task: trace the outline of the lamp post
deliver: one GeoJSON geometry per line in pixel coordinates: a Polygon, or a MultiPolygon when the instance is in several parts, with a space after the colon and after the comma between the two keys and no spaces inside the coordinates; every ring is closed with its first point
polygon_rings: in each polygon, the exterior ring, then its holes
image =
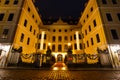
{"type": "Polygon", "coordinates": [[[48,44],[49,48],[51,45],[50,41],[48,44]]]}
{"type": "Polygon", "coordinates": [[[68,47],[71,46],[71,43],[68,43],[68,47]]]}
{"type": "Polygon", "coordinates": [[[51,43],[48,43],[48,47],[46,53],[46,60],[48,61],[45,61],[49,64],[50,64],[51,56],[51,51],[50,47],[51,43]]]}
{"type": "Polygon", "coordinates": [[[71,48],[71,43],[68,43],[68,47],[67,56],[68,64],[71,64],[73,61],[72,49],[71,48]]]}

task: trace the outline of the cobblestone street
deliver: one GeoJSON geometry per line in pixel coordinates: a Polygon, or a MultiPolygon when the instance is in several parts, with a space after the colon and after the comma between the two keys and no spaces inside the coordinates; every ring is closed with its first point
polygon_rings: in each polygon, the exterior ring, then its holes
{"type": "Polygon", "coordinates": [[[114,70],[81,70],[83,69],[79,70],[57,70],[53,71],[55,70],[51,70],[35,69],[18,69],[20,70],[14,69],[1,69],[0,72],[0,80],[120,80],[120,71],[114,70]]]}

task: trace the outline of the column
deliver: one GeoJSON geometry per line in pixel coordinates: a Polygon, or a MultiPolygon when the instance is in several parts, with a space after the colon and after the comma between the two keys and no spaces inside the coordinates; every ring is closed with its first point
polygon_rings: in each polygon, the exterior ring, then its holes
{"type": "Polygon", "coordinates": [[[40,44],[41,42],[40,49],[41,50],[43,50],[43,46],[44,42],[45,31],[42,31],[41,37],[41,41],[40,44]]]}
{"type": "Polygon", "coordinates": [[[76,34],[76,38],[77,50],[80,50],[79,39],[79,32],[77,31],[74,33],[76,34]]]}

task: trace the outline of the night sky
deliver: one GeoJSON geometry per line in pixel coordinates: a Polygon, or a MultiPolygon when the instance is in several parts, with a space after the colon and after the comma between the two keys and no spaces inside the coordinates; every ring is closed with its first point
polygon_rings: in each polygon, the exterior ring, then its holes
{"type": "Polygon", "coordinates": [[[52,19],[60,17],[68,19],[68,18],[72,18],[76,19],[80,17],[81,10],[82,12],[84,8],[84,5],[87,0],[36,0],[36,1],[35,5],[39,8],[39,12],[41,15],[42,19],[45,19],[52,18],[52,19]]]}

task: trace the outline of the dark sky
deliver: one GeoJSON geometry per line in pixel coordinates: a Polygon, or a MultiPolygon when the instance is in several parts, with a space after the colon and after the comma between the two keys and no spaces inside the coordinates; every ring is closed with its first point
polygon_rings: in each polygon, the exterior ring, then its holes
{"type": "Polygon", "coordinates": [[[73,19],[73,17],[78,18],[80,17],[80,14],[84,7],[84,5],[87,0],[36,0],[36,4],[35,2],[36,5],[39,9],[40,15],[41,13],[42,18],[47,18],[51,16],[51,17],[55,18],[56,17],[61,17],[59,16],[63,17],[67,17],[71,16],[73,19]]]}

